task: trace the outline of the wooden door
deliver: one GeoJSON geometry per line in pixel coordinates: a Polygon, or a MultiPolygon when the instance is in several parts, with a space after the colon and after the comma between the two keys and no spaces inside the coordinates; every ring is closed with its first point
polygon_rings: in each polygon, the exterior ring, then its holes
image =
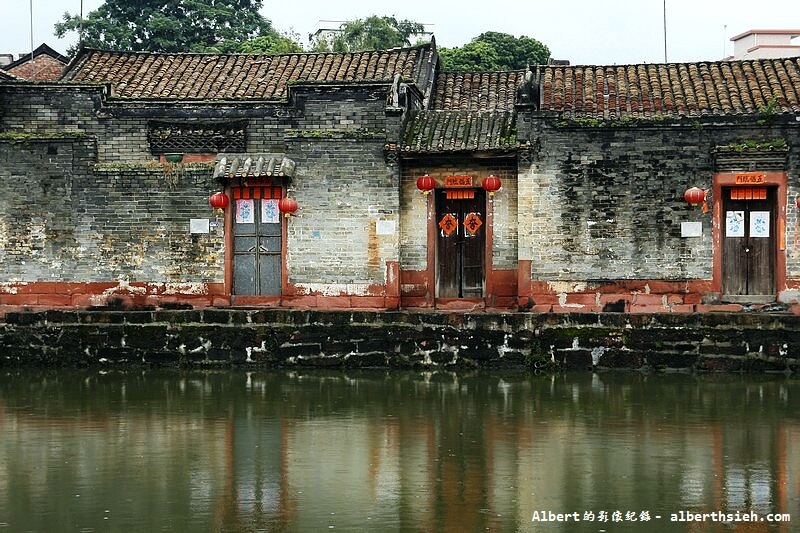
{"type": "Polygon", "coordinates": [[[484,267],[486,222],[485,213],[485,192],[481,189],[441,189],[436,191],[436,221],[437,225],[436,272],[436,294],[438,298],[479,298],[484,296],[484,267]]]}
{"type": "Polygon", "coordinates": [[[234,200],[233,243],[234,250],[233,273],[233,295],[265,295],[276,296],[281,294],[282,236],[282,227],[278,204],[281,193],[280,187],[245,187],[234,190],[234,200]]]}
{"type": "MultiPolygon", "coordinates": [[[[723,227],[722,266],[723,294],[730,300],[737,300],[736,296],[762,296],[752,301],[773,301],[776,290],[775,270],[776,264],[776,209],[777,187],[728,187],[722,189],[723,199],[722,223],[723,227]]],[[[744,301],[748,298],[737,298],[744,301]]]]}

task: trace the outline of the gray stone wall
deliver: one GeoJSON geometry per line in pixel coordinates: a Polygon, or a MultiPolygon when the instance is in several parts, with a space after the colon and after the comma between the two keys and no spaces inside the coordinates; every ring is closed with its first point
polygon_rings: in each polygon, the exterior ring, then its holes
{"type": "Polygon", "coordinates": [[[287,267],[289,283],[299,288],[332,296],[341,294],[368,295],[372,286],[386,284],[387,263],[399,261],[399,193],[397,165],[386,161],[383,152],[387,139],[387,130],[399,117],[387,115],[385,99],[386,88],[375,88],[368,90],[341,90],[329,89],[304,93],[297,100],[299,116],[295,128],[287,133],[287,155],[297,163],[297,173],[288,190],[299,204],[298,216],[292,217],[287,226],[287,267]]]}
{"type": "Polygon", "coordinates": [[[386,114],[385,87],[351,88],[307,88],[296,91],[291,104],[160,105],[103,100],[103,88],[82,86],[21,88],[6,85],[0,92],[0,128],[7,140],[0,144],[0,172],[5,200],[0,200],[0,258],[4,261],[4,281],[95,281],[114,280],[174,283],[223,282],[223,236],[221,227],[208,234],[189,234],[189,220],[212,217],[207,198],[217,188],[208,165],[184,165],[184,170],[167,177],[164,166],[154,162],[147,141],[148,121],[155,119],[188,123],[199,120],[248,119],[247,146],[253,153],[284,152],[287,148],[287,131],[291,131],[288,156],[298,162],[298,173],[290,188],[302,209],[289,223],[287,264],[290,283],[307,286],[311,292],[366,294],[370,286],[386,283],[387,262],[398,262],[398,166],[384,162],[383,151],[388,127],[396,132],[401,116],[386,114]],[[20,140],[32,135],[39,139],[24,145],[20,140]],[[57,156],[48,152],[57,144],[57,156]]]}
{"type": "Polygon", "coordinates": [[[439,313],[204,309],[184,311],[50,311],[35,313],[8,313],[0,323],[0,367],[35,366],[96,366],[100,368],[130,368],[144,366],[246,367],[282,367],[459,369],[500,368],[530,371],[616,369],[658,371],[798,372],[800,368],[800,316],[762,313],[657,314],[591,313],[439,313]]]}

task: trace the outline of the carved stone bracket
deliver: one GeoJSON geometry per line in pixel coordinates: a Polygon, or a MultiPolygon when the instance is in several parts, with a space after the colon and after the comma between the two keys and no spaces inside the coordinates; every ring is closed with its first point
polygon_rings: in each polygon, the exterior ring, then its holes
{"type": "Polygon", "coordinates": [[[540,149],[540,142],[537,138],[533,143],[527,142],[519,146],[517,150],[518,165],[523,166],[531,166],[537,157],[540,149]]]}
{"type": "Polygon", "coordinates": [[[400,150],[399,146],[395,143],[387,143],[384,147],[384,159],[385,163],[390,164],[398,164],[400,159],[399,154],[400,154],[400,150]]]}

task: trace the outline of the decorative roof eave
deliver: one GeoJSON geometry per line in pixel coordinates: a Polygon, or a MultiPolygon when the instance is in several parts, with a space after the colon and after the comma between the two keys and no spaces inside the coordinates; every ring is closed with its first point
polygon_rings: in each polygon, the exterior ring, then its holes
{"type": "Polygon", "coordinates": [[[400,147],[402,152],[434,153],[439,152],[456,153],[502,151],[514,149],[517,143],[516,118],[513,111],[500,111],[435,110],[433,111],[419,111],[413,114],[405,128],[400,147]]]}
{"type": "Polygon", "coordinates": [[[296,162],[283,155],[257,154],[219,154],[216,161],[212,177],[217,180],[274,177],[280,177],[295,178],[296,162]]]}
{"type": "Polygon", "coordinates": [[[16,82],[18,81],[22,81],[22,79],[12,73],[8,72],[4,70],[0,69],[0,83],[8,81],[16,82]]]}
{"type": "Polygon", "coordinates": [[[797,119],[798,113],[780,113],[772,114],[761,111],[757,112],[714,113],[710,112],[682,113],[663,113],[612,114],[604,116],[598,116],[590,113],[562,112],[545,111],[531,113],[532,118],[546,120],[561,128],[576,128],[599,127],[604,128],[657,127],[661,128],[670,127],[688,127],[717,126],[747,124],[794,123],[797,119]]]}
{"type": "Polygon", "coordinates": [[[517,156],[522,147],[518,146],[504,148],[469,150],[399,150],[399,157],[404,160],[412,160],[425,158],[429,158],[433,156],[446,157],[451,157],[455,156],[462,157],[468,157],[472,159],[479,159],[483,158],[487,159],[494,158],[498,159],[503,158],[513,158],[517,156]]]}

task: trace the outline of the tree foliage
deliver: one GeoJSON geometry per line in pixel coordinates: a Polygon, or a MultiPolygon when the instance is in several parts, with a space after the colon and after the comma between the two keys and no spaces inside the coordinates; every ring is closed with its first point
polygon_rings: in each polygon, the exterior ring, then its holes
{"type": "MultiPolygon", "coordinates": [[[[83,44],[92,47],[134,51],[191,52],[214,52],[223,53],[237,51],[244,42],[260,37],[280,37],[269,21],[259,13],[263,0],[107,0],[98,9],[91,12],[83,20],[83,44]]],[[[55,25],[56,36],[62,37],[68,32],[81,30],[80,16],[65,13],[62,21],[55,25]]]]}
{"type": "Polygon", "coordinates": [[[236,51],[247,53],[273,54],[299,53],[304,51],[303,47],[294,39],[288,36],[277,34],[273,35],[258,37],[245,42],[240,45],[236,51]]]}
{"type": "Polygon", "coordinates": [[[330,40],[318,39],[312,45],[312,51],[353,52],[367,50],[382,50],[411,45],[411,37],[424,31],[424,24],[406,20],[398,20],[394,17],[373,15],[366,18],[347,22],[342,25],[339,32],[330,40]]]}
{"type": "Polygon", "coordinates": [[[524,69],[528,65],[544,64],[548,61],[550,52],[548,47],[535,39],[524,36],[517,38],[508,34],[497,32],[485,32],[463,46],[454,48],[440,48],[439,53],[443,69],[449,71],[481,71],[514,70],[524,69]]]}

